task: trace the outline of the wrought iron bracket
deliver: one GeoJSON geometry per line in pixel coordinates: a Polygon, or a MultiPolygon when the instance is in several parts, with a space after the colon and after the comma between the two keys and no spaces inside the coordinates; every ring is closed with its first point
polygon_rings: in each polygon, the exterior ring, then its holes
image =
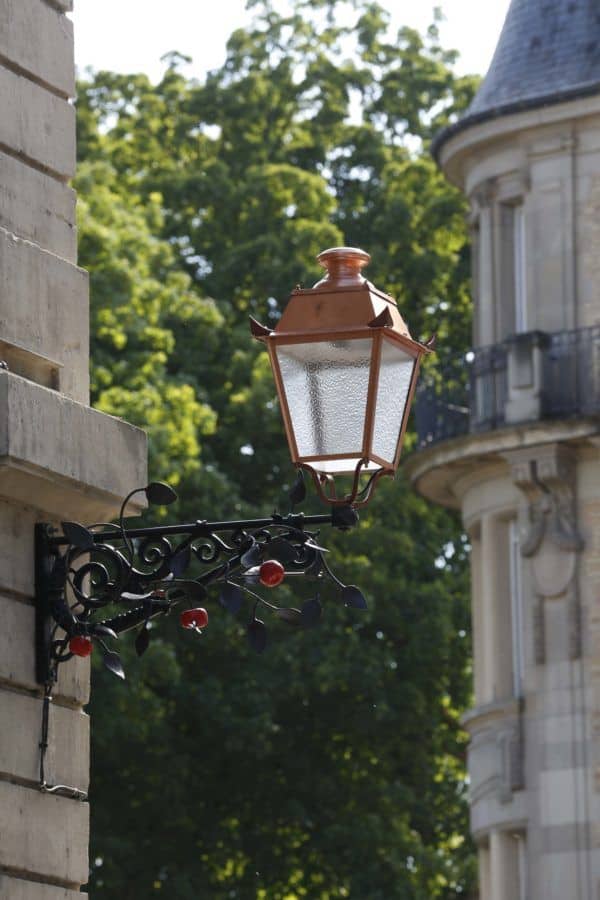
{"type": "MultiPolygon", "coordinates": [[[[209,589],[218,587],[214,597],[223,608],[236,615],[246,603],[249,608],[247,633],[251,646],[259,653],[265,649],[268,630],[256,613],[262,609],[291,625],[311,628],[321,616],[319,592],[299,608],[282,607],[266,599],[264,591],[285,578],[302,576],[318,583],[327,580],[334,583],[345,606],[363,608],[367,605],[359,588],[345,584],[334,575],[325,558],[327,551],[318,541],[320,526],[330,526],[346,531],[357,523],[359,515],[349,506],[334,506],[328,514],[308,515],[292,512],[285,517],[276,513],[267,518],[230,521],[207,521],[137,528],[125,528],[124,511],[135,490],[123,502],[118,524],[102,523],[87,527],[75,522],[63,522],[60,530],[40,522],[35,530],[36,579],[36,669],[38,682],[47,687],[55,681],[58,667],[76,655],[87,656],[95,646],[101,647],[105,667],[121,678],[125,677],[120,657],[109,644],[127,631],[137,630],[135,645],[139,656],[149,647],[151,621],[183,605],[189,608],[180,615],[183,626],[199,631],[207,624],[207,611],[198,605],[210,598],[209,589]]],[[[155,482],[142,489],[149,503],[166,504],[177,498],[170,486],[155,482]]],[[[301,473],[289,497],[294,505],[304,499],[304,488],[301,473]]]]}

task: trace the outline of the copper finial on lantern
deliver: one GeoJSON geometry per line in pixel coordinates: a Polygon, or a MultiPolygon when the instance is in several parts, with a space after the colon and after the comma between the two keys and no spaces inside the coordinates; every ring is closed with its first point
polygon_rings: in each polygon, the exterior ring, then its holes
{"type": "Polygon", "coordinates": [[[395,475],[422,356],[432,347],[412,339],[393,298],[379,291],[360,273],[370,260],[369,254],[357,248],[338,247],[323,251],[317,258],[327,274],[309,290],[295,289],[274,331],[251,319],[251,332],[268,347],[293,463],[311,472],[321,498],[327,503],[363,505],[370,499],[374,485],[381,475],[395,475]],[[338,497],[335,486],[336,475],[354,475],[350,492],[338,497]],[[360,477],[364,472],[370,476],[366,487],[360,490],[360,477]]]}

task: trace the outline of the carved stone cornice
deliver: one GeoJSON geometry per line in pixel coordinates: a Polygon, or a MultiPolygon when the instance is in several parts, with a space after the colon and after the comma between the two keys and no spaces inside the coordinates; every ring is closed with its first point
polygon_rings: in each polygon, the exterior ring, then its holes
{"type": "Polygon", "coordinates": [[[479,184],[471,194],[469,199],[473,210],[476,211],[491,207],[495,199],[497,187],[495,179],[487,179],[479,184]]]}
{"type": "Polygon", "coordinates": [[[479,732],[491,727],[501,727],[503,723],[517,718],[521,712],[521,699],[510,697],[502,700],[496,700],[467,710],[461,717],[460,722],[472,738],[479,732]]]}
{"type": "Polygon", "coordinates": [[[440,505],[456,509],[461,509],[462,498],[457,490],[457,483],[463,484],[462,479],[470,473],[487,465],[488,461],[504,462],[501,468],[505,475],[509,473],[509,463],[520,451],[526,459],[535,459],[541,449],[549,444],[572,445],[577,447],[577,459],[600,457],[600,444],[598,420],[587,419],[544,419],[537,422],[517,425],[480,433],[472,433],[435,443],[407,456],[403,465],[405,473],[417,491],[425,497],[440,505]],[[597,451],[592,445],[593,440],[598,440],[599,446],[597,451]]]}
{"type": "Polygon", "coordinates": [[[488,794],[494,793],[500,804],[506,804],[512,801],[514,792],[524,788],[524,739],[522,727],[522,717],[523,705],[521,700],[513,698],[502,701],[496,701],[471,710],[464,715],[461,721],[470,735],[469,754],[469,770],[471,778],[470,795],[471,804],[475,804],[488,794]]]}
{"type": "Polygon", "coordinates": [[[575,579],[577,556],[585,545],[577,527],[576,504],[576,459],[573,451],[563,444],[553,443],[541,447],[504,454],[510,464],[513,480],[525,498],[527,531],[521,543],[521,554],[530,560],[536,598],[533,602],[534,652],[536,662],[541,665],[546,659],[545,601],[561,597],[566,604],[567,652],[569,659],[578,659],[581,653],[581,611],[575,579]]]}
{"type": "Polygon", "coordinates": [[[568,447],[558,444],[552,444],[536,449],[535,454],[530,450],[519,450],[504,455],[511,465],[511,473],[515,484],[525,496],[528,506],[529,528],[520,548],[524,557],[532,557],[538,552],[545,537],[560,551],[578,553],[583,549],[584,543],[576,525],[575,482],[575,461],[573,453],[568,447]]]}

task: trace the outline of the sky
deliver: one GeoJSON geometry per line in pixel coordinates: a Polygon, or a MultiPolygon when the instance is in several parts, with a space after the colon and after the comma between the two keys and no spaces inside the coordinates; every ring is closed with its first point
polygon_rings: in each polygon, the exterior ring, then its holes
{"type": "MultiPolygon", "coordinates": [[[[225,44],[232,31],[250,21],[251,15],[245,9],[245,0],[155,0],[75,0],[74,20],[76,65],[81,73],[88,67],[123,72],[145,72],[153,80],[159,80],[164,67],[159,58],[174,49],[192,58],[193,62],[186,72],[187,76],[202,78],[206,72],[221,65],[225,58],[225,44]]],[[[433,5],[441,5],[446,20],[441,27],[441,42],[446,49],[456,49],[461,53],[457,69],[461,73],[485,73],[490,62],[510,0],[438,0],[437,4],[428,0],[378,0],[390,12],[394,28],[404,24],[424,31],[432,20],[433,5]]]]}

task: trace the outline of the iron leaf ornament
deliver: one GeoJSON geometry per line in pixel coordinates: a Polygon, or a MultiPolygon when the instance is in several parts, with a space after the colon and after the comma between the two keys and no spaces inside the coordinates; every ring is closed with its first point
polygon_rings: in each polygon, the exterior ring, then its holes
{"type": "Polygon", "coordinates": [[[301,470],[288,495],[292,511],[286,517],[276,513],[265,519],[218,522],[199,520],[188,524],[126,528],[125,511],[133,495],[143,493],[149,505],[169,505],[177,499],[174,489],[159,481],[131,492],[124,500],[117,523],[103,523],[86,526],[76,522],[63,522],[61,533],[46,525],[36,526],[37,588],[38,680],[45,685],[54,683],[58,666],[75,656],[88,656],[98,646],[106,669],[122,679],[125,675],[119,653],[109,644],[128,631],[135,632],[135,650],[141,657],[149,647],[153,620],[178,610],[181,627],[200,634],[208,623],[208,608],[214,603],[236,617],[247,605],[250,616],[246,630],[249,644],[257,654],[266,651],[269,628],[259,613],[294,627],[308,629],[317,626],[323,613],[320,588],[326,581],[334,585],[342,606],[364,610],[367,605],[360,590],[339,580],[326,561],[327,549],[321,544],[319,526],[329,525],[345,531],[358,523],[357,513],[350,507],[336,506],[327,514],[306,516],[293,510],[307,495],[301,470]],[[274,590],[283,580],[299,576],[316,584],[316,593],[297,608],[277,604],[274,590]]]}

